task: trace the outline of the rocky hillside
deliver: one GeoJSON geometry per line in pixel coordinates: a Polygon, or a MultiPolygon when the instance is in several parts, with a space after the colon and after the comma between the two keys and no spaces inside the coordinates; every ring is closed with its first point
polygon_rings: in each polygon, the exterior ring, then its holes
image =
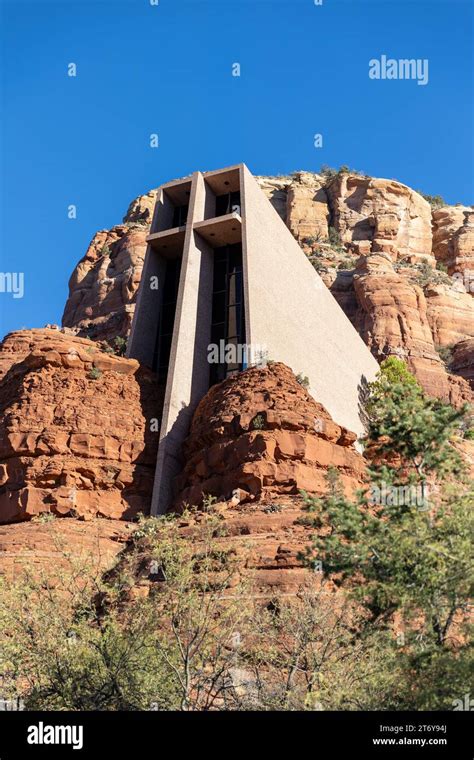
{"type": "MultiPolygon", "coordinates": [[[[3,422],[0,446],[0,573],[13,575],[23,568],[38,572],[52,562],[61,564],[67,555],[92,557],[106,567],[111,564],[130,536],[131,520],[140,512],[149,513],[158,433],[150,432],[150,423],[159,402],[154,376],[134,361],[105,354],[94,342],[53,329],[13,332],[0,347],[0,416],[3,422]]],[[[203,492],[213,497],[212,509],[226,521],[226,534],[220,543],[242,557],[242,574],[251,573],[262,594],[275,589],[293,594],[307,573],[297,556],[309,539],[308,527],[302,522],[303,502],[298,489],[322,494],[326,487],[324,477],[331,465],[337,467],[348,495],[363,484],[365,460],[354,448],[355,435],[334,423],[325,409],[311,398],[287,366],[277,363],[261,368],[252,368],[212,388],[197,408],[183,455],[183,471],[177,482],[176,508],[201,503],[203,492]]],[[[185,520],[181,528],[184,536],[193,529],[185,520]]],[[[149,585],[146,572],[142,586],[149,585]]]]}
{"type": "MultiPolygon", "coordinates": [[[[121,225],[97,233],[72,275],[61,329],[24,330],[10,334],[0,347],[0,573],[15,574],[22,566],[32,568],[61,560],[63,552],[90,552],[106,567],[126,544],[134,516],[149,511],[158,436],[151,424],[163,399],[151,372],[133,361],[115,356],[101,343],[129,333],[156,194],[155,190],[133,201],[121,225]]],[[[458,206],[433,209],[421,195],[396,181],[374,179],[346,172],[316,174],[299,171],[290,177],[259,177],[258,182],[379,362],[393,353],[406,360],[427,391],[456,405],[470,399],[474,381],[474,304],[468,278],[473,268],[473,208],[458,206]]],[[[308,395],[289,368],[277,362],[250,369],[212,388],[198,406],[183,453],[183,470],[177,481],[176,509],[201,502],[203,492],[213,496],[212,508],[226,521],[226,537],[221,540],[245,558],[243,572],[251,572],[264,593],[273,588],[293,594],[306,572],[296,556],[308,539],[299,489],[322,494],[329,465],[337,467],[348,495],[363,483],[366,463],[354,447],[355,435],[335,424],[325,409],[308,395]]],[[[183,520],[183,535],[193,528],[183,520]]]]}
{"type": "MultiPolygon", "coordinates": [[[[377,179],[344,171],[317,174],[301,171],[287,177],[259,177],[259,184],[304,250],[345,312],[379,361],[392,353],[406,360],[426,390],[456,404],[469,398],[472,384],[474,354],[469,338],[474,338],[474,303],[469,272],[474,271],[474,208],[457,205],[432,209],[430,203],[417,192],[394,180],[377,179]]],[[[96,233],[85,255],[74,270],[62,324],[95,340],[128,335],[144,258],[156,191],[152,191],[132,201],[121,225],[96,233]]]]}

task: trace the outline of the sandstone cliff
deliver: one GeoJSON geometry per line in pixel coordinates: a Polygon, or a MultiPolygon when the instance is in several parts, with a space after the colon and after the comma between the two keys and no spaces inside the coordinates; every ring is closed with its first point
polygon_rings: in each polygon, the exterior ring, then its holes
{"type": "MultiPolygon", "coordinates": [[[[134,361],[105,354],[91,341],[66,335],[57,330],[31,330],[10,334],[0,348],[4,376],[0,381],[0,417],[3,424],[0,442],[0,572],[12,576],[24,569],[38,573],[50,563],[61,564],[68,555],[90,557],[105,569],[124,547],[130,533],[130,520],[140,512],[149,513],[158,434],[149,432],[149,423],[161,400],[152,374],[134,361]]],[[[331,466],[338,469],[348,495],[363,484],[366,463],[354,447],[355,435],[335,424],[324,408],[311,398],[287,366],[277,363],[250,369],[212,388],[198,406],[183,454],[183,473],[177,480],[178,493],[175,508],[201,504],[203,493],[216,497],[212,507],[226,522],[226,532],[218,542],[241,557],[241,576],[251,573],[256,589],[270,595],[273,589],[292,594],[308,575],[297,556],[309,539],[310,530],[304,523],[303,501],[297,490],[321,494],[326,490],[325,475],[331,466]]],[[[192,524],[183,523],[182,536],[192,535],[192,524]]]]}
{"type": "MultiPolygon", "coordinates": [[[[150,420],[159,416],[163,396],[151,372],[132,361],[105,353],[97,342],[129,334],[156,194],[152,191],[132,201],[121,225],[97,233],[72,275],[63,318],[64,329],[27,330],[10,334],[0,348],[0,458],[0,572],[16,573],[21,566],[60,561],[58,542],[70,550],[98,552],[104,568],[126,543],[130,521],[139,511],[149,511],[158,434],[151,431],[150,420]]],[[[289,177],[261,177],[256,179],[379,362],[392,353],[406,360],[427,391],[458,405],[471,398],[474,387],[474,308],[472,278],[474,268],[473,207],[444,207],[433,211],[423,196],[395,180],[376,179],[345,171],[314,173],[301,171],[289,177]]],[[[298,489],[322,493],[329,465],[336,465],[348,493],[363,484],[365,463],[353,446],[355,435],[337,426],[322,406],[312,399],[285,366],[277,363],[247,371],[213,388],[198,407],[184,451],[183,470],[177,481],[176,507],[201,502],[203,491],[218,499],[213,506],[226,521],[227,535],[220,540],[244,556],[244,571],[253,573],[261,589],[293,592],[306,576],[296,556],[308,538],[298,489]]],[[[193,527],[183,524],[183,535],[193,527]]]]}
{"type": "MultiPolygon", "coordinates": [[[[435,209],[417,192],[397,181],[372,178],[348,171],[314,173],[301,171],[287,177],[257,177],[260,186],[311,260],[339,303],[379,360],[392,353],[405,357],[425,389],[455,403],[462,401],[469,393],[461,379],[471,380],[473,370],[465,353],[463,361],[450,364],[441,359],[437,351],[446,348],[455,353],[455,346],[474,335],[474,283],[474,212],[472,207],[458,206],[435,209]],[[376,277],[374,271],[374,257],[383,256],[385,263],[382,270],[379,257],[376,277]],[[390,290],[390,307],[382,301],[390,290]],[[435,270],[438,264],[445,272],[435,270]]],[[[70,279],[70,294],[64,311],[63,324],[82,336],[110,340],[117,335],[126,336],[129,332],[146,249],[146,240],[157,191],[152,191],[132,201],[122,225],[97,233],[70,279]]]]}
{"type": "Polygon", "coordinates": [[[93,342],[64,335],[56,330],[31,330],[9,334],[0,348],[4,371],[0,386],[0,461],[0,523],[29,519],[44,512],[90,519],[97,515],[113,518],[132,518],[137,512],[149,509],[157,445],[157,433],[151,433],[149,421],[156,413],[159,392],[152,374],[133,360],[122,359],[102,352],[93,342]]]}

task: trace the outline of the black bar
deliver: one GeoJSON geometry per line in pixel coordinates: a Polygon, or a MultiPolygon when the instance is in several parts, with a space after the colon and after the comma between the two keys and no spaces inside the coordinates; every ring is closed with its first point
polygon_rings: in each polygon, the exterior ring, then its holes
{"type": "Polygon", "coordinates": [[[1,711],[0,716],[0,760],[14,760],[25,757],[90,757],[119,758],[158,757],[166,753],[178,757],[190,750],[194,758],[198,752],[205,752],[211,757],[242,753],[243,759],[261,752],[261,758],[296,756],[307,750],[307,760],[325,757],[367,757],[450,758],[458,760],[472,759],[472,717],[469,712],[304,712],[235,712],[191,713],[153,712],[9,712],[1,711]],[[77,745],[78,749],[74,751],[72,744],[30,744],[26,738],[47,740],[51,737],[62,739],[49,726],[82,727],[82,749],[79,732],[64,733],[64,737],[77,745]],[[44,729],[38,733],[41,721],[44,729]]]}

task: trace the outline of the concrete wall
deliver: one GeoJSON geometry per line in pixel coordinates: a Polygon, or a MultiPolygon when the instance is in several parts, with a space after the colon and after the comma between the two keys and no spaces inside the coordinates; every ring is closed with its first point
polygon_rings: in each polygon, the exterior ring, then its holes
{"type": "Polygon", "coordinates": [[[244,271],[247,283],[246,316],[248,343],[266,345],[270,359],[285,362],[297,374],[301,372],[310,379],[310,391],[316,400],[323,404],[336,422],[359,434],[364,432],[359,411],[360,393],[366,382],[373,380],[378,369],[378,364],[277,213],[267,199],[247,168],[243,165],[241,197],[242,203],[244,271]]]}

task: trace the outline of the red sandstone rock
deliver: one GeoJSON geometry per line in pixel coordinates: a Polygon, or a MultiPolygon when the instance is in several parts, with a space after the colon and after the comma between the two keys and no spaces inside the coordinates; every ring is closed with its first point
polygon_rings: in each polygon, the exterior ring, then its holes
{"type": "Polygon", "coordinates": [[[452,346],[458,342],[474,335],[474,299],[467,293],[457,288],[442,284],[435,284],[426,286],[424,290],[427,307],[427,315],[435,346],[452,346]]]}
{"type": "Polygon", "coordinates": [[[348,494],[361,485],[364,473],[364,460],[352,446],[357,436],[333,422],[326,410],[312,398],[298,382],[290,369],[281,363],[273,363],[263,368],[253,368],[230,378],[211,389],[198,405],[184,450],[185,464],[184,471],[177,481],[178,496],[176,505],[201,503],[203,493],[230,499],[233,489],[240,488],[254,498],[270,494],[296,494],[299,489],[320,493],[325,490],[325,474],[330,466],[338,468],[348,494]]]}
{"type": "Polygon", "coordinates": [[[342,174],[330,181],[326,188],[332,213],[333,226],[337,229],[344,243],[356,243],[360,241],[369,241],[371,253],[387,253],[393,261],[402,258],[412,262],[433,260],[431,252],[431,209],[427,201],[420,195],[408,187],[394,180],[378,179],[350,174],[342,174]]]}
{"type": "Polygon", "coordinates": [[[462,376],[465,380],[469,382],[472,389],[474,390],[474,338],[469,338],[458,343],[454,346],[451,367],[452,371],[457,374],[462,376]]]}
{"type": "MultiPolygon", "coordinates": [[[[131,326],[136,295],[140,280],[146,249],[146,238],[149,226],[138,223],[117,226],[108,231],[104,230],[96,233],[85,255],[74,270],[69,283],[69,297],[66,304],[62,321],[64,326],[75,328],[78,333],[96,339],[110,340],[117,336],[127,337],[131,326]]],[[[140,212],[135,210],[132,215],[137,216],[140,212]]],[[[144,219],[142,214],[136,218],[144,219]]]]}
{"type": "Polygon", "coordinates": [[[68,566],[70,556],[76,565],[80,560],[90,564],[99,571],[104,571],[109,568],[120,551],[122,551],[134,527],[132,523],[95,519],[89,522],[70,518],[66,520],[57,519],[46,522],[34,521],[5,525],[0,525],[0,574],[11,580],[16,579],[24,572],[37,577],[43,573],[48,574],[51,568],[58,569],[68,566]]]}
{"type": "MultiPolygon", "coordinates": [[[[461,273],[469,271],[474,279],[474,208],[460,205],[444,207],[433,212],[433,253],[437,261],[444,262],[450,274],[461,273]]],[[[472,288],[467,287],[468,292],[474,294],[474,282],[470,281],[472,288]]],[[[461,276],[458,281],[463,282],[461,276]]]]}
{"type": "Polygon", "coordinates": [[[33,330],[9,334],[0,347],[4,370],[9,366],[0,383],[0,459],[3,463],[0,499],[0,522],[24,520],[44,512],[90,518],[96,515],[118,519],[133,517],[138,511],[149,511],[158,435],[150,431],[149,420],[157,414],[160,393],[155,376],[135,361],[104,354],[92,341],[69,337],[54,330],[33,330]]]}
{"type": "Polygon", "coordinates": [[[427,393],[444,399],[457,406],[472,399],[469,387],[461,378],[450,376],[436,351],[428,318],[426,299],[422,289],[407,278],[395,271],[387,254],[375,254],[360,261],[354,276],[354,286],[359,306],[355,321],[358,331],[379,362],[391,355],[395,355],[407,362],[409,366],[427,393]]]}
{"type": "Polygon", "coordinates": [[[327,195],[323,187],[324,181],[322,177],[318,179],[316,175],[305,172],[299,172],[293,179],[287,190],[287,201],[286,222],[290,230],[298,242],[313,237],[323,240],[328,238],[329,211],[327,195]]]}

